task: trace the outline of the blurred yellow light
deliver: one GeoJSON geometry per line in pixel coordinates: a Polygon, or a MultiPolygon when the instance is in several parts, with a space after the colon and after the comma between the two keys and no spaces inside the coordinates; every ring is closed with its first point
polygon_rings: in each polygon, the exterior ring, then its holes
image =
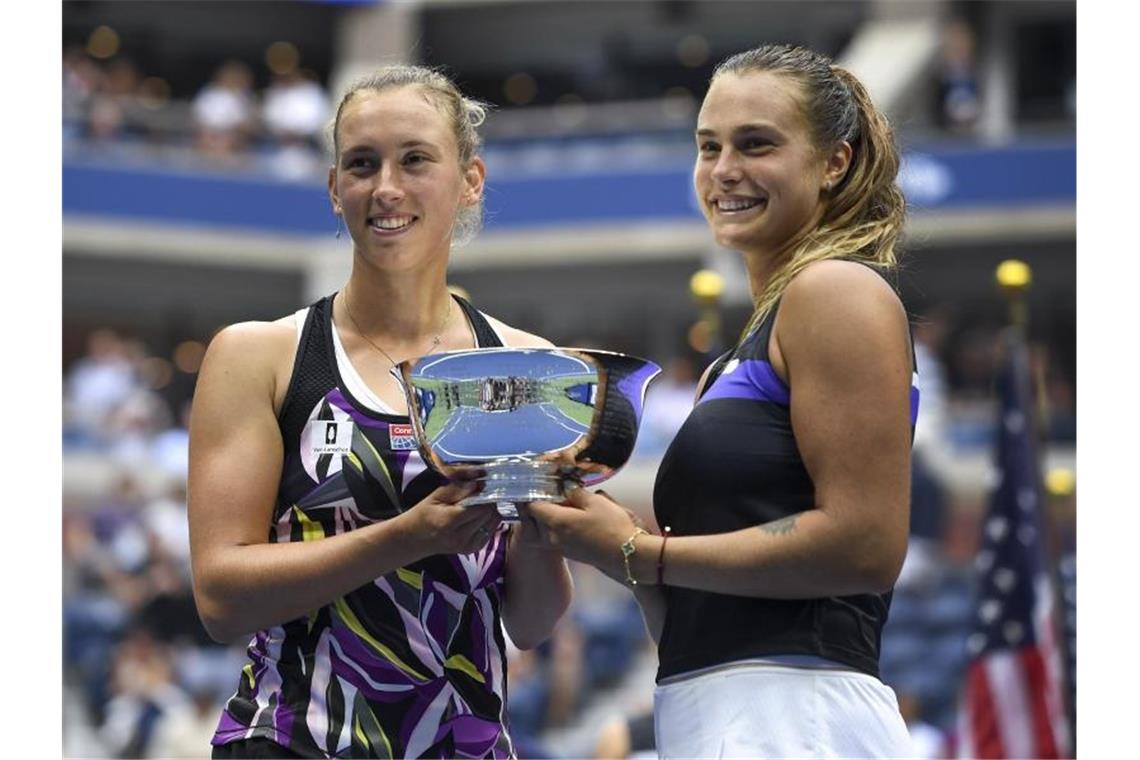
{"type": "Polygon", "coordinates": [[[1009,289],[1020,289],[1028,287],[1033,279],[1030,267],[1022,261],[1014,259],[1010,259],[1002,262],[996,269],[995,276],[998,283],[1001,287],[1009,289]]]}
{"type": "Polygon", "coordinates": [[[190,374],[197,373],[200,368],[206,349],[205,345],[199,341],[191,340],[180,343],[176,348],[173,357],[175,366],[182,372],[190,374]]]}
{"type": "Polygon", "coordinates": [[[453,284],[449,284],[448,288],[451,293],[460,297],[470,302],[471,298],[469,291],[460,285],[453,284]]]}
{"type": "Polygon", "coordinates": [[[514,105],[525,105],[533,101],[537,93],[537,84],[533,76],[525,72],[518,72],[508,77],[505,81],[503,91],[507,99],[514,105]]]}
{"type": "Polygon", "coordinates": [[[681,39],[677,44],[676,53],[679,60],[685,67],[694,68],[702,66],[709,60],[709,44],[704,36],[697,34],[690,34],[681,39]]]}
{"type": "Polygon", "coordinates": [[[1045,478],[1045,482],[1046,488],[1049,494],[1055,496],[1067,496],[1074,493],[1076,480],[1075,473],[1070,469],[1062,467],[1057,467],[1048,471],[1045,478]]]}
{"type": "Polygon", "coordinates": [[[300,54],[295,45],[286,41],[277,41],[268,46],[265,53],[266,64],[273,73],[279,75],[291,72],[298,67],[300,60],[300,54]]]}
{"type": "Polygon", "coordinates": [[[702,300],[715,300],[723,294],[724,288],[724,278],[718,273],[711,270],[703,269],[693,274],[690,280],[690,290],[693,296],[702,300]]]}
{"type": "Polygon", "coordinates": [[[88,39],[87,50],[90,55],[98,59],[108,59],[112,57],[120,50],[120,36],[109,26],[101,25],[92,32],[88,39]]]}

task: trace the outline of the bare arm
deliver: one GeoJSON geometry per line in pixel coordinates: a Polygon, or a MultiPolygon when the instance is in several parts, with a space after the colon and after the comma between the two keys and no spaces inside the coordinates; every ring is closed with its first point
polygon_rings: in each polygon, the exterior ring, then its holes
{"type": "MultiPolygon", "coordinates": [[[[522,649],[530,649],[546,640],[569,605],[573,594],[573,584],[569,569],[561,554],[541,544],[533,530],[523,523],[512,529],[507,551],[507,560],[502,613],[504,626],[515,645],[522,649]]],[[[512,328],[492,319],[507,345],[513,347],[553,347],[552,343],[540,337],[512,328]]]]}
{"type": "MultiPolygon", "coordinates": [[[[801,273],[787,289],[775,329],[778,352],[772,356],[774,366],[785,371],[791,390],[791,420],[801,455],[815,486],[816,507],[771,523],[719,535],[672,537],[668,543],[664,579],[667,584],[724,593],[775,598],[806,598],[883,591],[893,584],[905,555],[909,500],[909,394],[911,371],[905,315],[895,295],[879,277],[858,264],[825,261],[801,273]]],[[[570,557],[592,563],[617,580],[625,578],[619,545],[628,537],[631,525],[618,506],[596,494],[583,494],[571,510],[540,509],[547,527],[570,557]]],[[[661,537],[639,536],[630,565],[639,583],[653,583],[661,537]]]]}
{"type": "Polygon", "coordinates": [[[291,361],[295,337],[291,324],[249,324],[228,327],[211,343],[200,374],[192,410],[188,496],[194,595],[205,627],[218,641],[229,641],[243,634],[300,617],[389,571],[431,554],[476,550],[483,542],[478,530],[496,525],[498,517],[489,510],[466,510],[451,504],[464,496],[465,486],[446,486],[396,518],[331,537],[292,543],[267,543],[284,453],[274,408],[281,361],[291,361]]]}
{"type": "Polygon", "coordinates": [[[760,526],[717,536],[683,537],[670,542],[667,579],[670,584],[721,592],[782,598],[799,598],[885,591],[894,583],[905,555],[909,504],[910,427],[909,398],[912,370],[905,313],[895,294],[877,274],[851,262],[823,262],[806,270],[788,286],[775,327],[774,367],[784,370],[790,386],[791,422],[803,461],[815,487],[816,508],[760,526]]]}

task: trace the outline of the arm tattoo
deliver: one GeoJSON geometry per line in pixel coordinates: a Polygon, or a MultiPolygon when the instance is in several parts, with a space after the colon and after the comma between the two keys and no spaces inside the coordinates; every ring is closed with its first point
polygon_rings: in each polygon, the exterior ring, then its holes
{"type": "Polygon", "coordinates": [[[774,535],[780,535],[790,533],[794,529],[797,515],[791,515],[759,526],[765,532],[774,535]]]}

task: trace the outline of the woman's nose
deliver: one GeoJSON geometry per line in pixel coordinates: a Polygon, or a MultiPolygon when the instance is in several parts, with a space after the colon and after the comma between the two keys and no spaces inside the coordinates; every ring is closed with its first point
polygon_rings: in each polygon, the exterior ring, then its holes
{"type": "Polygon", "coordinates": [[[734,151],[728,150],[724,150],[719,155],[711,171],[710,176],[715,182],[730,184],[739,180],[741,176],[740,164],[737,156],[734,151]]]}
{"type": "Polygon", "coordinates": [[[385,164],[376,174],[376,179],[373,191],[373,198],[385,205],[392,205],[403,199],[404,194],[398,170],[390,164],[385,164]]]}

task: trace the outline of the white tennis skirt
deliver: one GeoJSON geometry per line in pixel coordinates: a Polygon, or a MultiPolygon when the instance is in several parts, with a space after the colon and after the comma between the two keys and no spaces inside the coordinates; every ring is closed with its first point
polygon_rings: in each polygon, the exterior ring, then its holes
{"type": "Polygon", "coordinates": [[[767,661],[744,661],[711,668],[665,680],[655,691],[655,730],[658,755],[662,758],[886,758],[914,756],[911,742],[893,691],[873,676],[844,668],[777,664],[767,661]]]}

